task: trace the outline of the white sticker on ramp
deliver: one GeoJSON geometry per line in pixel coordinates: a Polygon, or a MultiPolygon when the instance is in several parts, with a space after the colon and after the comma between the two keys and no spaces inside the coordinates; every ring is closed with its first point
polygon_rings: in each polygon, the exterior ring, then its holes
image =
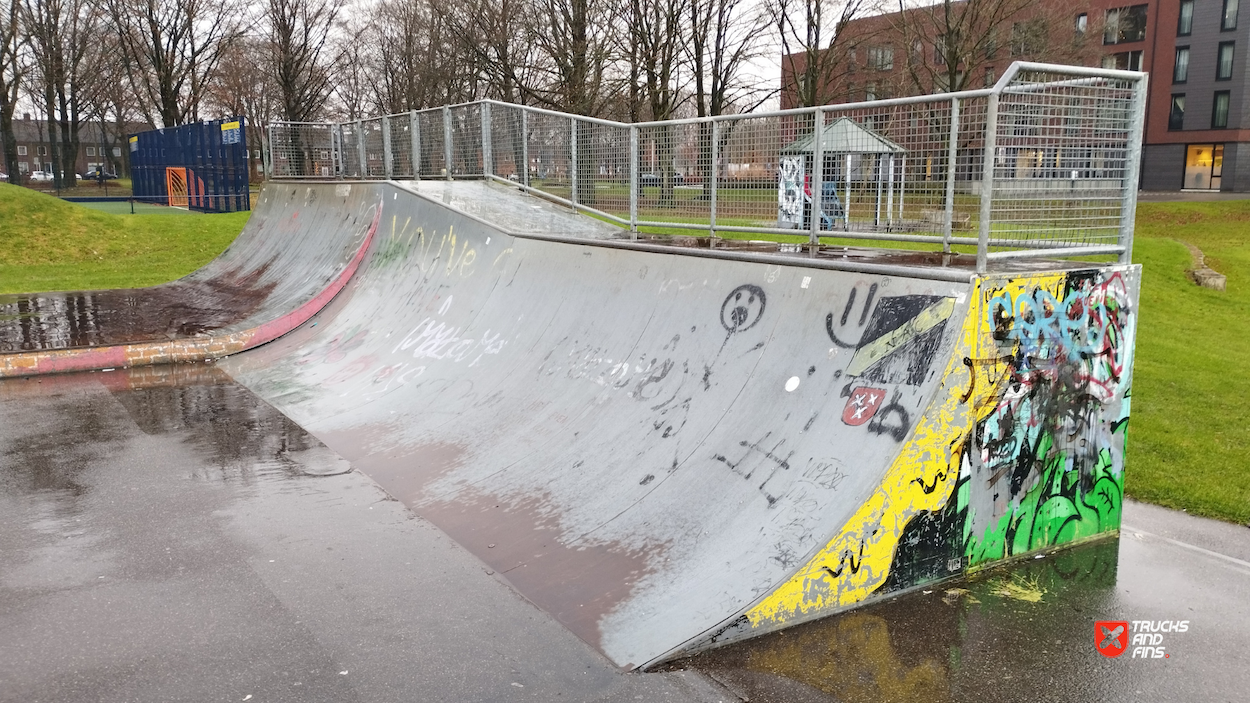
{"type": "Polygon", "coordinates": [[[797,389],[800,383],[799,377],[794,376],[787,380],[785,387],[786,392],[792,392],[797,389]]]}
{"type": "Polygon", "coordinates": [[[337,184],[335,188],[335,195],[338,197],[346,197],[350,195],[351,188],[351,184],[337,184]]]}

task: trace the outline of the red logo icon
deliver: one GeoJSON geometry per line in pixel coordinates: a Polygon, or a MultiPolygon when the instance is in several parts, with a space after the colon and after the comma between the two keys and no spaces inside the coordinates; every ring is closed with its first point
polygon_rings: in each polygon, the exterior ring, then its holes
{"type": "Polygon", "coordinates": [[[1129,623],[1125,621],[1095,621],[1095,645],[1100,654],[1106,657],[1112,658],[1120,656],[1127,648],[1129,637],[1129,623]]]}
{"type": "Polygon", "coordinates": [[[885,391],[881,389],[865,387],[853,389],[842,416],[843,422],[854,427],[866,423],[874,416],[885,397],[885,391]]]}

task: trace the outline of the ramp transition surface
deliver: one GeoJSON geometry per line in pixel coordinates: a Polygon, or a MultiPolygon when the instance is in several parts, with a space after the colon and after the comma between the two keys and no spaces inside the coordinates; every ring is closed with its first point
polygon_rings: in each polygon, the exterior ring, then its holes
{"type": "Polygon", "coordinates": [[[268,345],[223,360],[221,366],[502,574],[517,590],[626,669],[815,617],[1013,556],[1113,531],[1119,527],[1139,267],[1081,265],[956,280],[810,268],[797,256],[772,262],[721,260],[532,238],[518,224],[541,222],[539,236],[586,236],[604,226],[483,183],[365,184],[278,185],[267,194],[291,198],[310,233],[334,216],[379,224],[359,270],[346,288],[306,324],[268,345]]]}
{"type": "Polygon", "coordinates": [[[218,357],[265,343],[303,323],[346,284],[365,255],[376,221],[358,219],[359,204],[351,201],[350,190],[313,190],[271,185],[237,240],[213,262],[181,279],[150,288],[0,296],[0,378],[67,371],[113,368],[218,357]],[[324,198],[329,201],[316,208],[310,198],[324,198]]]}

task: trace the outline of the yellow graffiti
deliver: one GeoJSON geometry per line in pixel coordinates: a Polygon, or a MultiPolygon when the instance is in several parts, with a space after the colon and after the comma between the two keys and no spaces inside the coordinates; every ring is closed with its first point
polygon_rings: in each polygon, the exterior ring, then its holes
{"type": "MultiPolygon", "coordinates": [[[[478,256],[476,249],[472,248],[468,240],[458,240],[454,232],[454,227],[450,227],[447,234],[438,237],[437,248],[435,248],[435,233],[427,236],[422,227],[417,227],[409,238],[410,242],[414,234],[417,241],[417,258],[416,265],[419,270],[426,273],[434,273],[441,269],[445,276],[456,274],[462,277],[470,277],[474,272],[474,264],[478,256]],[[436,266],[434,262],[441,262],[442,266],[436,266]],[[446,248],[446,259],[442,258],[446,248]]],[[[409,223],[405,222],[404,229],[406,230],[409,223]]]]}
{"type": "Polygon", "coordinates": [[[949,318],[953,312],[955,302],[953,298],[946,297],[931,305],[899,328],[857,349],[845,372],[852,376],[862,374],[866,369],[923,333],[928,331],[949,318]]]}
{"type": "Polygon", "coordinates": [[[789,579],[744,613],[754,629],[773,629],[789,621],[803,620],[863,601],[886,580],[896,548],[906,524],[921,512],[941,509],[951,497],[958,475],[961,452],[976,422],[988,416],[1010,371],[1009,355],[1004,356],[993,336],[994,329],[987,319],[988,301],[994,297],[985,290],[1021,292],[1039,287],[1056,288],[1062,284],[1062,274],[990,283],[982,280],[977,282],[963,326],[935,395],[882,481],[831,541],[789,579]],[[978,360],[976,371],[970,360],[978,360]]]}

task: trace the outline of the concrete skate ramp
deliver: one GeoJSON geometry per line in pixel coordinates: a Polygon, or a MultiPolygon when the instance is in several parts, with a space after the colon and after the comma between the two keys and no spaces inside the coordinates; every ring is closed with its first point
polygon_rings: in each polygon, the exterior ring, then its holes
{"type": "Polygon", "coordinates": [[[342,288],[362,260],[376,222],[377,202],[366,203],[351,195],[350,189],[310,189],[297,186],[276,185],[267,187],[245,229],[226,251],[202,268],[179,280],[149,288],[0,296],[0,377],[119,367],[213,358],[265,343],[303,323],[342,288]]]}
{"type": "MultiPolygon", "coordinates": [[[[351,185],[353,203],[382,202],[380,226],[363,266],[347,288],[309,323],[267,346],[223,360],[220,365],[484,561],[487,568],[625,669],[841,610],[874,597],[957,574],[975,565],[1117,529],[1137,269],[1062,270],[955,282],[811,268],[801,258],[751,263],[552,241],[529,235],[611,238],[620,232],[496,185],[425,183],[351,185]],[[1094,358],[1101,366],[1062,367],[1058,344],[1071,359],[1094,358]],[[987,454],[974,441],[981,436],[993,441],[987,454]]],[[[324,203],[336,185],[309,186],[324,203]]]]}

